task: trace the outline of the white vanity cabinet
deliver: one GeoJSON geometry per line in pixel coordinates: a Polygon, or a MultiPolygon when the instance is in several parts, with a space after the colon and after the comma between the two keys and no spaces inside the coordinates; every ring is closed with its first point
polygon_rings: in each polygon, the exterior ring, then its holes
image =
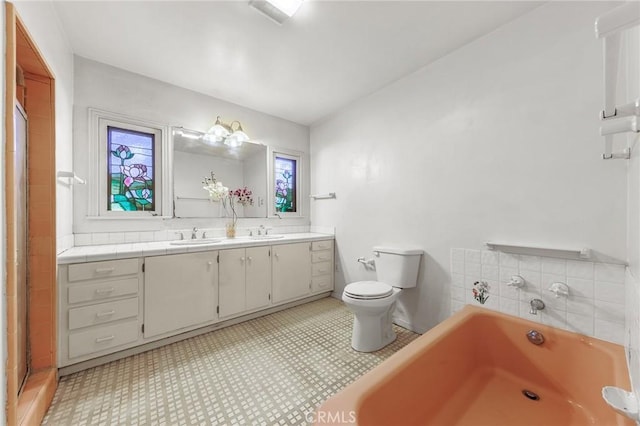
{"type": "Polygon", "coordinates": [[[269,306],[270,301],[271,275],[271,266],[270,257],[271,247],[258,247],[223,250],[219,251],[219,315],[221,319],[227,318],[263,307],[269,306]]]}
{"type": "Polygon", "coordinates": [[[59,300],[58,366],[64,366],[121,350],[140,344],[142,321],[142,269],[139,259],[123,259],[66,265],[59,266],[59,300]]]}
{"type": "Polygon", "coordinates": [[[311,293],[311,242],[276,245],[272,247],[273,252],[272,261],[272,293],[273,303],[279,303],[303,297],[311,293]]]}
{"type": "Polygon", "coordinates": [[[144,313],[144,339],[166,336],[207,324],[217,320],[218,292],[218,274],[217,251],[202,252],[149,257],[145,258],[144,313]]]}
{"type": "Polygon", "coordinates": [[[62,262],[59,266],[59,299],[58,365],[63,375],[184,338],[319,298],[333,290],[334,243],[332,238],[320,238],[315,235],[296,235],[271,242],[258,241],[253,244],[250,240],[239,238],[207,249],[199,246],[185,248],[168,244],[164,252],[156,255],[146,254],[140,249],[129,258],[116,259],[123,254],[118,247],[104,246],[105,254],[94,246],[88,254],[74,248],[67,256],[78,263],[62,262]],[[100,257],[114,260],[87,262],[91,255],[100,257]]]}

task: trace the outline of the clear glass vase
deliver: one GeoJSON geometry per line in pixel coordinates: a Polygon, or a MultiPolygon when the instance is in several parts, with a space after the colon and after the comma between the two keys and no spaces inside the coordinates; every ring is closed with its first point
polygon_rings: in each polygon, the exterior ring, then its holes
{"type": "Polygon", "coordinates": [[[226,235],[227,238],[235,238],[236,234],[236,223],[234,222],[230,222],[225,225],[226,235]]]}

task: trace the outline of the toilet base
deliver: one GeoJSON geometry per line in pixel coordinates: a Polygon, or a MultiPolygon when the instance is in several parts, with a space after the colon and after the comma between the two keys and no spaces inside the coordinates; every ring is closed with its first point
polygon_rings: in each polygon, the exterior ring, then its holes
{"type": "Polygon", "coordinates": [[[395,309],[395,301],[383,315],[369,315],[361,313],[354,315],[354,320],[351,343],[352,348],[359,352],[373,352],[381,349],[396,340],[396,334],[393,329],[392,315],[395,309]]]}

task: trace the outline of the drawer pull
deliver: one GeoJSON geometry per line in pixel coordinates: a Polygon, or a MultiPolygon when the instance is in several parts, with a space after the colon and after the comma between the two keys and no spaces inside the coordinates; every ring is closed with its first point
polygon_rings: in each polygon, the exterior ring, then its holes
{"type": "Polygon", "coordinates": [[[318,269],[318,273],[325,273],[328,272],[324,269],[318,269]]]}
{"type": "Polygon", "coordinates": [[[112,340],[116,337],[113,335],[109,335],[111,336],[100,337],[95,339],[96,344],[97,343],[100,343],[112,340]]]}
{"type": "Polygon", "coordinates": [[[113,267],[108,267],[104,268],[97,268],[96,267],[95,272],[99,274],[105,273],[109,273],[114,271],[116,269],[113,267]]]}
{"type": "Polygon", "coordinates": [[[109,311],[98,313],[96,313],[96,317],[101,318],[102,318],[114,315],[116,312],[115,310],[111,310],[109,311]]]}
{"type": "Polygon", "coordinates": [[[108,288],[100,289],[96,289],[95,292],[100,295],[102,295],[111,293],[116,290],[115,289],[114,287],[110,287],[108,288]]]}

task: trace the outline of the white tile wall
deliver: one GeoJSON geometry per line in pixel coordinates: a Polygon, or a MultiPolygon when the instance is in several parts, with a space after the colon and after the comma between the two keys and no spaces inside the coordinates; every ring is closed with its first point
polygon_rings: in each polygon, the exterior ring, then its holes
{"type": "MultiPolygon", "coordinates": [[[[170,230],[130,232],[112,232],[73,234],[73,245],[69,245],[66,249],[70,248],[74,245],[79,246],[114,244],[146,242],[167,241],[180,239],[179,233],[183,234],[188,239],[191,233],[191,229],[168,229],[170,230]]],[[[284,234],[310,232],[310,226],[281,226],[272,228],[271,233],[284,234]]],[[[223,237],[226,231],[222,228],[199,228],[198,237],[200,238],[203,232],[207,232],[207,237],[223,237]]],[[[238,228],[238,235],[248,235],[249,230],[255,230],[259,226],[252,226],[254,227],[238,228]]],[[[318,232],[332,234],[334,233],[333,228],[322,228],[318,232]],[[332,232],[321,232],[328,230],[332,232]]]]}
{"type": "Polygon", "coordinates": [[[620,344],[625,343],[625,300],[629,300],[629,295],[625,296],[625,266],[621,265],[523,255],[517,255],[487,250],[477,250],[453,248],[451,252],[451,302],[452,312],[459,310],[466,304],[480,305],[472,296],[473,283],[482,279],[490,284],[490,296],[484,307],[556,327],[620,344]],[[569,286],[570,297],[557,297],[547,289],[556,280],[569,286]],[[547,306],[536,315],[530,314],[530,300],[534,298],[541,298],[547,306]],[[525,286],[519,290],[507,285],[512,275],[521,275],[525,281],[525,286]]]}
{"type": "Polygon", "coordinates": [[[625,279],[625,298],[626,302],[625,319],[625,346],[627,350],[627,359],[631,382],[636,395],[640,395],[640,282],[637,278],[633,276],[629,268],[627,268],[625,279]]]}

